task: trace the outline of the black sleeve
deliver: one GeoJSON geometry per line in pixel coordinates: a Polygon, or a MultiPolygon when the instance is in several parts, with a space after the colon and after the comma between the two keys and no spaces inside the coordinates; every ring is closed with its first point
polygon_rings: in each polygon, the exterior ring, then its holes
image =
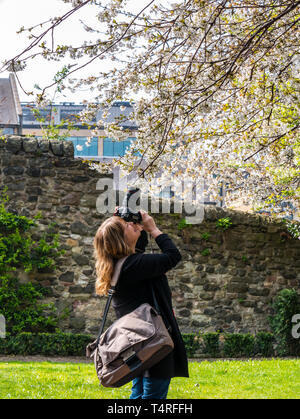
{"type": "Polygon", "coordinates": [[[148,239],[147,232],[143,230],[142,230],[139,238],[137,241],[135,250],[136,250],[137,253],[144,253],[146,248],[148,244],[148,239]]]}
{"type": "Polygon", "coordinates": [[[175,244],[173,242],[168,235],[163,233],[158,236],[155,240],[162,252],[162,254],[134,254],[128,257],[123,266],[122,273],[132,279],[139,279],[144,280],[159,276],[174,268],[181,259],[181,255],[175,244]]]}

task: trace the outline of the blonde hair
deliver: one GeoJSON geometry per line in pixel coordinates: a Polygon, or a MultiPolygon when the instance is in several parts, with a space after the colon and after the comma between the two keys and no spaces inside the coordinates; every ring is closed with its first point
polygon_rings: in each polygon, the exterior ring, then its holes
{"type": "Polygon", "coordinates": [[[122,257],[135,253],[128,245],[125,240],[124,229],[125,222],[120,217],[114,216],[105,220],[98,229],[93,241],[94,249],[94,257],[96,261],[95,265],[97,278],[95,288],[97,295],[107,295],[109,289],[112,276],[114,269],[115,262],[122,257]]]}

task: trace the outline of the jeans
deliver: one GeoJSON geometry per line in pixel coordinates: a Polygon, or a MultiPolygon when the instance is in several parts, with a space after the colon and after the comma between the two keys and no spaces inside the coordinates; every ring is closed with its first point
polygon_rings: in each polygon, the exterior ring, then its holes
{"type": "Polygon", "coordinates": [[[166,399],[170,383],[170,379],[157,378],[153,377],[136,377],[132,382],[132,391],[129,399],[166,399]]]}

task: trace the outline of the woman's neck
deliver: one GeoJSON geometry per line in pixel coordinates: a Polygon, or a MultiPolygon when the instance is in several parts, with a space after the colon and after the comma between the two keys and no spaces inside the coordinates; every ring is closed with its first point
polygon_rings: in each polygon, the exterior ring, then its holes
{"type": "Polygon", "coordinates": [[[131,248],[134,254],[135,252],[136,254],[136,241],[131,247],[131,248]]]}

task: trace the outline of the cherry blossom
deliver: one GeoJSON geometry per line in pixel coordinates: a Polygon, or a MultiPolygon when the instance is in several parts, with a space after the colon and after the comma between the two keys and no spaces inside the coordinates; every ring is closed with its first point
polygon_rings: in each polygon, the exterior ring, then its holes
{"type": "MultiPolygon", "coordinates": [[[[93,135],[104,128],[104,134],[119,142],[131,135],[124,127],[124,120],[112,121],[108,116],[111,105],[116,101],[128,101],[134,104],[134,113],[131,117],[139,128],[136,138],[124,156],[112,162],[128,172],[137,171],[141,179],[160,178],[178,180],[186,176],[194,181],[204,178],[212,198],[219,197],[220,186],[226,189],[225,204],[230,207],[238,198],[256,209],[288,200],[299,210],[300,192],[299,90],[299,27],[300,1],[292,0],[179,0],[175,3],[155,0],[143,2],[135,13],[129,11],[130,0],[85,1],[63,0],[72,7],[69,14],[52,20],[34,31],[34,39],[27,49],[5,63],[5,67],[20,74],[25,65],[33,65],[34,57],[40,55],[49,60],[75,60],[74,67],[66,67],[58,75],[55,82],[44,87],[37,97],[37,101],[45,101],[48,89],[56,83],[62,88],[77,89],[88,85],[91,89],[87,99],[87,107],[82,114],[83,121],[91,121],[100,109],[103,115],[95,127],[93,135]],[[80,14],[84,7],[93,7],[99,23],[95,28],[90,22],[82,22],[87,34],[81,45],[70,46],[57,39],[55,29],[73,14],[80,14]],[[95,62],[99,63],[99,73],[80,78],[80,71],[95,62]],[[105,72],[100,64],[104,59],[116,63],[113,69],[105,72]],[[51,36],[52,42],[45,42],[51,36]]],[[[97,170],[107,172],[110,167],[99,163],[97,170]]]]}

